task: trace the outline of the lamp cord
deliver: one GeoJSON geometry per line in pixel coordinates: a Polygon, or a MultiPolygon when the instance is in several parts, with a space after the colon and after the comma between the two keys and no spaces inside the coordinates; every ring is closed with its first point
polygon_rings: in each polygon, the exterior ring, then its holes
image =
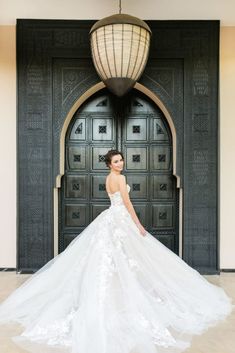
{"type": "Polygon", "coordinates": [[[122,9],[121,4],[121,0],[119,0],[119,14],[121,14],[122,9]]]}

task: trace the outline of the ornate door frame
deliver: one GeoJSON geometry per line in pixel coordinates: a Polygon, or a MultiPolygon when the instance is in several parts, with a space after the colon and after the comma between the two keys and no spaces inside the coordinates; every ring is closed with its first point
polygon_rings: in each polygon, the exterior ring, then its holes
{"type": "MultiPolygon", "coordinates": [[[[18,85],[17,126],[18,130],[17,139],[17,268],[18,272],[32,272],[39,268],[54,256],[54,221],[53,204],[56,197],[55,188],[59,185],[60,165],[60,137],[65,119],[79,97],[86,99],[86,93],[101,84],[92,63],[89,44],[89,30],[95,21],[85,20],[17,20],[17,65],[18,85]],[[63,64],[67,59],[74,62],[76,82],[69,79],[71,68],[63,64]],[[55,86],[63,73],[63,87],[55,86]],[[60,63],[56,72],[55,63],[60,63]]],[[[176,141],[174,174],[178,177],[179,186],[185,191],[181,198],[182,210],[182,231],[183,235],[182,256],[187,263],[202,273],[219,273],[218,181],[218,94],[219,42],[219,21],[154,21],[147,21],[153,33],[148,63],[139,83],[160,100],[172,118],[176,132],[176,141]]]]}
{"type": "MultiPolygon", "coordinates": [[[[73,166],[69,174],[70,181],[66,187],[62,180],[64,177],[68,178],[67,174],[65,170],[65,165],[69,166],[72,162],[71,155],[69,158],[70,162],[65,162],[65,156],[67,152],[65,148],[66,144],[65,140],[68,133],[68,129],[72,130],[71,129],[71,123],[74,119],[74,112],[76,112],[76,122],[79,117],[79,110],[83,118],[81,120],[83,125],[89,124],[87,120],[86,124],[83,120],[86,119],[86,114],[91,115],[95,112],[86,111],[84,104],[88,101],[91,106],[93,95],[96,103],[98,98],[96,93],[103,90],[104,85],[102,83],[101,85],[97,84],[96,87],[92,87],[92,95],[90,96],[88,91],[85,94],[87,98],[85,101],[83,96],[78,99],[71,108],[66,118],[65,118],[63,127],[61,131],[60,140],[60,164],[61,168],[60,173],[57,177],[57,184],[54,190],[54,215],[57,215],[54,218],[54,255],[57,255],[64,247],[67,242],[72,240],[75,234],[77,234],[85,227],[80,225],[77,229],[77,233],[76,233],[74,224],[74,220],[69,218],[73,225],[66,226],[66,221],[65,214],[67,214],[66,210],[66,203],[70,209],[73,205],[76,215],[78,211],[82,215],[80,221],[79,219],[75,220],[75,223],[86,223],[89,218],[87,213],[89,213],[87,205],[87,197],[85,197],[83,189],[84,189],[85,180],[82,176],[84,173],[84,168],[93,169],[89,166],[85,167],[86,164],[87,166],[88,160],[84,165],[81,161],[82,167],[81,171],[81,175],[79,178],[80,172],[79,167],[75,171],[73,166]],[[79,182],[80,186],[79,191],[77,191],[78,199],[75,203],[75,199],[74,192],[72,187],[71,180],[77,185],[79,182]],[[62,234],[59,235],[58,224],[62,234]],[[79,204],[79,198],[81,205],[81,210],[79,204]],[[71,195],[69,196],[67,195],[68,191],[71,195]],[[80,109],[82,105],[83,105],[83,110],[80,109]]],[[[175,182],[173,183],[178,190],[172,189],[172,198],[164,196],[161,202],[161,207],[173,207],[173,213],[170,217],[169,211],[171,213],[169,209],[166,212],[170,218],[166,222],[172,222],[172,230],[169,225],[166,227],[162,226],[162,231],[160,226],[156,231],[150,230],[151,233],[156,235],[161,238],[163,242],[169,246],[170,248],[173,247],[175,252],[182,258],[182,209],[179,209],[179,204],[182,205],[182,189],[179,188],[180,182],[180,177],[175,174],[176,168],[176,132],[175,128],[174,123],[167,109],[164,105],[160,99],[144,86],[139,83],[135,85],[135,91],[145,93],[141,96],[143,100],[146,96],[146,99],[151,97],[150,101],[153,103],[153,107],[156,106],[156,111],[159,111],[159,106],[161,106],[160,112],[165,111],[165,116],[162,112],[159,116],[164,116],[164,121],[165,119],[170,130],[172,150],[170,160],[170,165],[173,165],[170,168],[172,174],[175,178],[175,182]],[[164,206],[164,198],[166,198],[167,204],[171,201],[172,202],[176,197],[174,204],[176,203],[177,207],[170,205],[164,206]],[[180,222],[180,227],[178,226],[180,222]],[[174,193],[177,192],[177,195],[174,193]]],[[[95,203],[95,207],[101,207],[101,210],[108,207],[109,204],[103,205],[104,201],[103,199],[104,195],[102,190],[101,194],[102,194],[101,200],[96,199],[95,203]],[[101,204],[98,203],[101,202],[101,204]]],[[[157,200],[151,197],[148,201],[151,205],[149,209],[150,213],[154,211],[153,207],[159,207],[156,203],[157,200]]],[[[88,188],[92,194],[100,193],[97,188],[97,180],[94,186],[93,183],[88,188]]],[[[94,116],[97,118],[101,113],[104,118],[104,114],[107,114],[107,109],[106,106],[102,114],[98,109],[94,116]]],[[[165,180],[164,182],[167,182],[166,186],[169,193],[173,186],[170,181],[165,180]]],[[[137,197],[138,203],[137,201],[136,211],[140,202],[143,203],[144,193],[141,198],[137,197]]],[[[93,163],[97,164],[96,160],[96,156],[90,156],[92,160],[90,163],[93,165],[93,163]]],[[[151,113],[149,109],[151,109],[149,105],[147,116],[151,120],[152,118],[151,113]]],[[[85,136],[81,135],[82,140],[80,141],[84,149],[84,142],[85,136]]],[[[157,170],[153,169],[151,173],[156,179],[156,174],[157,170]]],[[[76,153],[71,151],[72,154],[83,153],[85,151],[76,150],[76,153]]],[[[105,170],[99,171],[100,167],[99,165],[97,172],[101,172],[102,177],[105,171],[105,170]]],[[[127,178],[131,177],[130,171],[127,170],[127,178]]],[[[76,140],[72,139],[72,143],[73,149],[76,140]]],[[[92,153],[92,151],[86,151],[86,155],[92,153]]],[[[148,185],[147,189],[152,189],[152,185],[148,185]]],[[[113,144],[113,140],[108,139],[109,143],[113,144]]],[[[94,196],[90,195],[91,199],[90,202],[92,202],[94,196]]],[[[157,184],[153,189],[157,191],[157,184]]],[[[158,172],[164,172],[164,168],[162,171],[158,169],[158,172]]],[[[68,210],[70,217],[72,212],[68,210]]],[[[128,102],[124,103],[125,106],[129,104],[128,102]]],[[[96,174],[95,178],[99,179],[99,178],[96,174]]],[[[140,117],[141,113],[139,112],[138,116],[140,117]]],[[[85,135],[85,130],[89,131],[84,128],[84,133],[85,135]]],[[[146,197],[148,193],[146,189],[146,197]]],[[[99,211],[96,208],[95,212],[99,211]]],[[[155,225],[152,225],[154,230],[155,225]]],[[[141,180],[142,187],[144,187],[141,180]]],[[[168,192],[165,190],[164,194],[168,192]]],[[[120,147],[123,151],[125,155],[124,150],[120,147]]],[[[114,112],[116,116],[117,112],[114,112]]],[[[119,142],[122,146],[122,142],[119,142]]],[[[80,156],[81,160],[82,160],[81,154],[80,156]]],[[[92,179],[95,177],[92,175],[92,179]]],[[[100,197],[97,194],[96,197],[100,197]]],[[[165,172],[168,170],[166,168],[165,172]]],[[[140,172],[142,170],[137,170],[140,172]]],[[[146,115],[146,112],[143,113],[146,115]]],[[[108,143],[106,140],[106,144],[108,143]]],[[[147,143],[150,141],[146,141],[147,143]]],[[[129,179],[129,183],[131,182],[129,179]]],[[[97,149],[97,142],[96,147],[97,149]]],[[[77,121],[76,123],[77,127],[77,121]]]]}

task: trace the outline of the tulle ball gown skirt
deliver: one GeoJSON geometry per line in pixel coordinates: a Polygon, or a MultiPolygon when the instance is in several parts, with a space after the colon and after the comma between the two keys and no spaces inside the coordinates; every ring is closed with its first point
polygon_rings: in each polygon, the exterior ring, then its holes
{"type": "Polygon", "coordinates": [[[0,306],[0,325],[20,323],[23,330],[11,339],[21,348],[34,353],[60,352],[83,353],[166,353],[181,352],[190,346],[191,336],[200,334],[209,327],[215,325],[221,320],[225,320],[234,308],[232,302],[223,289],[210,283],[148,232],[146,236],[142,236],[123,203],[119,193],[111,195],[111,206],[100,214],[70,243],[68,247],[28,279],[7,298],[0,306]]]}

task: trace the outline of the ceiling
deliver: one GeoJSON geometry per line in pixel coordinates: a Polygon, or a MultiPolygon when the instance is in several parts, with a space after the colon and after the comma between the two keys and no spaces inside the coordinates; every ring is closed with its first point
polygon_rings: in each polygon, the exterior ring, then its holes
{"type": "MultiPolygon", "coordinates": [[[[98,19],[118,12],[118,0],[68,0],[64,1],[60,0],[27,0],[0,0],[0,25],[15,25],[17,18],[46,19],[98,19]]],[[[221,21],[221,26],[235,26],[235,0],[157,0],[122,0],[122,12],[136,16],[146,20],[150,19],[161,20],[199,20],[211,20],[213,19],[221,21]]]]}

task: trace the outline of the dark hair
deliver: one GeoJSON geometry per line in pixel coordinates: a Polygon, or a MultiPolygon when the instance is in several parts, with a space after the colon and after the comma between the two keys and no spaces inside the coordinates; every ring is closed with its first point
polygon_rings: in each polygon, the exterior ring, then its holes
{"type": "Polygon", "coordinates": [[[111,163],[112,157],[116,155],[120,154],[123,159],[124,159],[124,157],[122,153],[123,152],[121,152],[117,150],[109,150],[105,155],[105,163],[108,168],[111,163]]]}

